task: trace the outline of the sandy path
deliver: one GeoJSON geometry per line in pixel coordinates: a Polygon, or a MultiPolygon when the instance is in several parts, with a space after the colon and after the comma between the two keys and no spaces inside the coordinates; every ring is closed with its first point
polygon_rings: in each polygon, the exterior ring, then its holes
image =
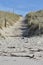
{"type": "Polygon", "coordinates": [[[0,59],[0,65],[43,65],[43,60],[35,60],[27,58],[15,57],[5,57],[1,56],[0,59]]]}
{"type": "Polygon", "coordinates": [[[0,55],[1,57],[0,57],[0,65],[26,65],[27,64],[27,65],[32,65],[33,64],[33,65],[43,65],[43,36],[39,37],[39,36],[36,36],[36,37],[31,37],[31,38],[28,38],[28,37],[23,37],[23,36],[26,36],[28,33],[27,23],[23,22],[24,20],[21,18],[20,21],[14,24],[14,26],[11,26],[7,28],[3,28],[3,30],[0,30],[0,32],[2,34],[2,37],[0,37],[0,55]],[[28,59],[26,57],[28,57],[28,59]],[[5,36],[3,37],[3,36],[5,36]],[[5,57],[5,56],[7,56],[5,57]],[[4,38],[5,37],[5,38],[4,38]],[[2,62],[3,62],[3,63],[2,62]]]}

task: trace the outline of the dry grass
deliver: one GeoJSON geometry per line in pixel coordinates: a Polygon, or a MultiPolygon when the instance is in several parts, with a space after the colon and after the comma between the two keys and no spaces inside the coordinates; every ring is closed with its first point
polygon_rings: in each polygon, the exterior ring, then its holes
{"type": "Polygon", "coordinates": [[[5,25],[5,18],[6,20],[6,24],[7,26],[12,25],[16,22],[18,21],[21,16],[19,15],[8,12],[0,11],[0,27],[6,26],[5,25]]]}
{"type": "Polygon", "coordinates": [[[43,26],[43,10],[41,10],[36,12],[31,12],[26,15],[26,17],[28,20],[28,24],[32,23],[36,25],[39,25],[40,24],[42,28],[43,26]]]}
{"type": "Polygon", "coordinates": [[[43,34],[43,10],[42,10],[35,12],[31,12],[26,15],[26,18],[28,22],[29,31],[29,35],[40,34],[40,33],[43,34]]]}

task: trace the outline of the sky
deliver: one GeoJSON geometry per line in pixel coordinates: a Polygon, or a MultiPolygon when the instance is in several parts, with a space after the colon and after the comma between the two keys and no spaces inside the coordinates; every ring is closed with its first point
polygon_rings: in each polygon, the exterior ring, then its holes
{"type": "Polygon", "coordinates": [[[14,10],[14,14],[15,13],[22,15],[26,15],[25,14],[32,11],[43,10],[43,0],[0,0],[0,10],[5,11],[13,12],[14,10]]]}

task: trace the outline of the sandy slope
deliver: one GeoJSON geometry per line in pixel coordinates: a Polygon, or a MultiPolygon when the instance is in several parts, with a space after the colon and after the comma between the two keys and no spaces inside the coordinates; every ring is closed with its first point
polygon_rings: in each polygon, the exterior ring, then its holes
{"type": "Polygon", "coordinates": [[[28,32],[27,24],[23,22],[25,20],[21,18],[19,21],[20,22],[15,23],[14,26],[11,26],[7,28],[3,28],[3,30],[0,30],[1,35],[0,38],[0,57],[1,55],[0,60],[0,65],[12,65],[12,64],[15,65],[13,64],[17,65],[27,65],[25,64],[30,65],[32,65],[33,62],[33,65],[36,65],[34,64],[39,65],[43,65],[43,61],[42,63],[43,59],[43,36],[37,36],[29,38],[27,37],[23,37],[24,34],[24,36],[29,33],[28,32]],[[4,56],[8,56],[9,57],[4,57],[4,56]],[[27,56],[29,59],[26,59],[27,56]],[[16,56],[18,58],[15,58],[16,56]],[[13,61],[15,61],[16,59],[16,62],[13,61]],[[14,58],[12,58],[13,56],[14,58]],[[19,59],[19,57],[20,57],[20,58],[19,59]],[[22,58],[21,59],[21,57],[22,57],[22,58]],[[26,58],[23,58],[24,57],[26,58]],[[17,59],[18,59],[19,60],[17,60],[17,59]],[[32,59],[34,60],[31,60],[32,59]],[[5,60],[5,61],[4,62],[4,60],[5,60]],[[6,62],[6,60],[7,60],[7,61],[6,62]],[[39,60],[39,61],[38,62],[38,60],[39,60]],[[2,64],[2,62],[3,62],[3,63],[2,64]],[[10,64],[10,62],[11,62],[11,63],[10,64]],[[7,63],[8,63],[9,64],[7,64],[7,63]],[[17,63],[18,63],[19,64],[17,64],[17,63]]]}
{"type": "Polygon", "coordinates": [[[0,30],[1,35],[6,36],[14,36],[20,33],[21,30],[19,30],[21,22],[20,22],[22,19],[22,17],[20,17],[19,21],[17,21],[13,26],[5,27],[7,28],[4,27],[1,29],[0,30]]]}

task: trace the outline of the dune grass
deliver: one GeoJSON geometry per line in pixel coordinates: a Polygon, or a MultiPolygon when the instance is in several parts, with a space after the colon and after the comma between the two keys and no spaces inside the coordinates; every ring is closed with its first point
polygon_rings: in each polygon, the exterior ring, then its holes
{"type": "Polygon", "coordinates": [[[35,12],[31,12],[26,15],[27,21],[28,19],[28,24],[31,25],[31,24],[38,25],[39,27],[39,23],[42,28],[43,26],[43,10],[42,10],[35,12]]]}
{"type": "Polygon", "coordinates": [[[31,12],[26,15],[27,22],[28,21],[29,33],[28,33],[30,36],[35,34],[38,35],[36,34],[40,35],[38,34],[43,34],[43,10],[39,10],[41,11],[31,12]]]}
{"type": "Polygon", "coordinates": [[[12,25],[19,20],[21,16],[17,14],[9,12],[1,11],[0,12],[0,28],[4,26],[5,26],[5,21],[6,19],[6,24],[7,26],[12,25]]]}

